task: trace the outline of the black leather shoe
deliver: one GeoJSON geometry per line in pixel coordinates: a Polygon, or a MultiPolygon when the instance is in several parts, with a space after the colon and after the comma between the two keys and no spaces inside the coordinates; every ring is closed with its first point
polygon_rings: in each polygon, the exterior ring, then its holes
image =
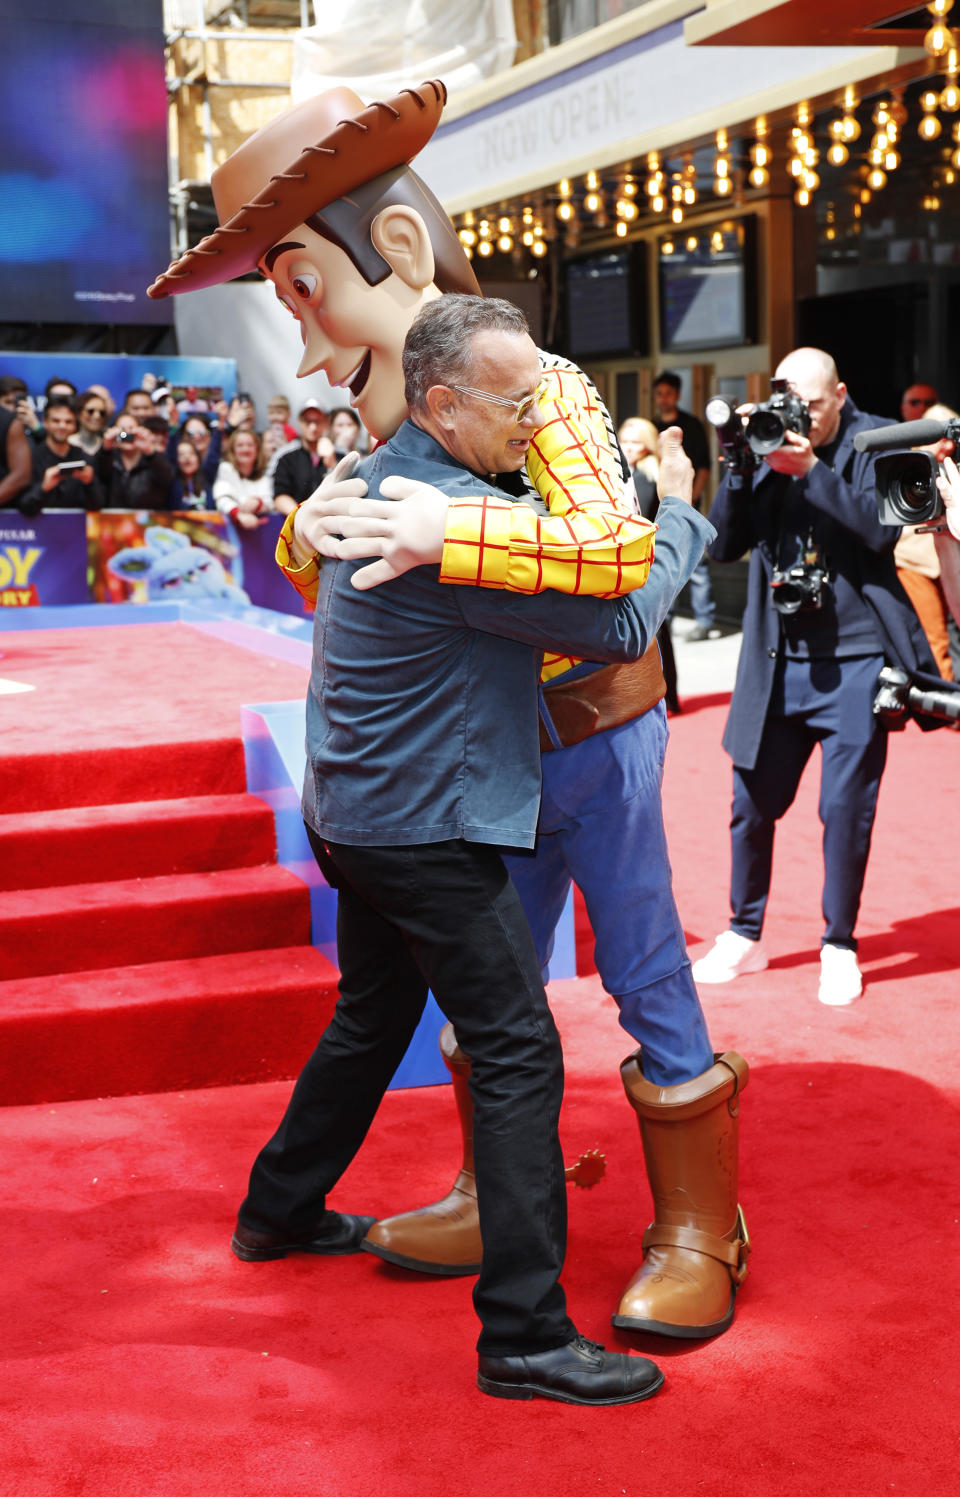
{"type": "Polygon", "coordinates": [[[345,1255],[360,1251],[362,1240],[377,1218],[368,1216],[359,1216],[327,1211],[320,1225],[309,1238],[291,1240],[280,1234],[256,1231],[238,1223],[231,1240],[231,1247],[236,1256],[245,1261],[267,1261],[283,1258],[290,1253],[305,1253],[323,1255],[345,1255]]]}
{"type": "Polygon", "coordinates": [[[607,1352],[603,1347],[578,1334],[573,1341],[557,1349],[521,1356],[493,1357],[481,1355],[478,1362],[477,1386],[486,1393],[508,1399],[527,1400],[537,1397],[581,1405],[613,1405],[641,1401],[654,1395],[664,1383],[664,1376],[653,1361],[625,1354],[607,1352]]]}

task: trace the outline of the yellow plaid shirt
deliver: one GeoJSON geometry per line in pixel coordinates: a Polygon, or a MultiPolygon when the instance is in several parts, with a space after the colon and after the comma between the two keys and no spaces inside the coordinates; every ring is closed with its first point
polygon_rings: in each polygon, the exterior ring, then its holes
{"type": "MultiPolygon", "coordinates": [[[[595,388],[578,369],[560,366],[542,371],[548,394],[539,402],[546,419],[530,443],[526,469],[530,485],[547,505],[548,515],[496,495],[449,501],[439,580],[449,583],[497,588],[533,594],[549,588],[562,592],[614,598],[645,584],[654,554],[655,525],[635,514],[625,496],[619,456],[615,453],[595,388]]],[[[315,604],[319,575],[317,558],[297,568],[291,549],[293,515],[284,524],[277,546],[276,561],[308,605],[315,604]]],[[[546,652],[540,678],[550,680],[576,664],[572,657],[546,652]]]]}

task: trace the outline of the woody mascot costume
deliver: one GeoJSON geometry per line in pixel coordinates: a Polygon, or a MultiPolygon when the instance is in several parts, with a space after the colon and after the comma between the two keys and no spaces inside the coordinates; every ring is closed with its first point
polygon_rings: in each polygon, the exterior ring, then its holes
{"type": "MultiPolygon", "coordinates": [[[[749,1067],[736,1051],[714,1056],[692,978],[673,895],[659,799],[666,729],[663,680],[655,647],[636,665],[601,667],[546,653],[541,686],[542,799],[536,853],[506,857],[545,969],[572,878],[583,892],[595,935],[597,968],[638,1048],[620,1067],[627,1098],[638,1116],[655,1216],[644,1237],[644,1257],[613,1316],[614,1325],[686,1339],[717,1335],[730,1325],[750,1246],[737,1194],[739,1104],[749,1067]]],[[[212,176],[220,227],[170,266],[149,290],[156,297],[217,284],[258,267],[299,322],[305,347],[299,375],[322,369],[331,384],[341,386],[371,434],[386,440],[406,417],[400,356],[407,330],[423,302],[449,291],[482,294],[449,218],[409,165],[436,129],[447,95],[442,83],[431,82],[367,106],[349,89],[335,88],[289,109],[249,139],[212,176]]],[[[653,526],[633,512],[612,424],[593,383],[570,361],[541,352],[542,381],[536,400],[549,417],[530,443],[520,503],[492,497],[480,506],[442,498],[441,528],[412,549],[406,565],[438,561],[446,583],[532,592],[547,588],[612,597],[644,584],[653,556],[653,526]]],[[[473,1173],[470,1062],[447,1025],[440,1043],[453,1083],[463,1141],[463,1164],[446,1198],[374,1224],[363,1248],[404,1267],[440,1275],[475,1274],[482,1254],[473,1173]]],[[[400,512],[426,498],[413,492],[397,506],[358,498],[365,487],[340,469],[288,519],[278,546],[278,562],[306,601],[315,601],[321,554],[378,555],[376,518],[385,507],[400,512]]]]}

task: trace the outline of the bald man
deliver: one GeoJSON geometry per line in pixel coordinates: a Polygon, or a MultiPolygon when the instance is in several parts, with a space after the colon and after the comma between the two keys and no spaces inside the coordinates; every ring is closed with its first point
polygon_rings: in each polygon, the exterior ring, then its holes
{"type": "Polygon", "coordinates": [[[709,554],[720,563],[751,553],[742,649],[723,744],[733,761],[731,923],[693,968],[696,982],[725,982],[767,968],[760,940],[770,882],[775,825],[793,801],[804,768],[817,743],[822,750],[819,812],[823,828],[824,885],[819,1001],[836,1007],[854,1002],[863,990],[854,933],[888,740],[871,709],[878,675],[885,661],[936,675],[936,668],[916,616],[896,576],[893,551],[900,530],[879,524],[874,489],[874,456],[854,450],[856,433],[889,423],[856,409],[829,353],[805,347],[789,353],[774,372],[808,405],[809,434],[786,431],[785,441],[750,473],[724,475],[709,517],[718,532],[709,554]]]}

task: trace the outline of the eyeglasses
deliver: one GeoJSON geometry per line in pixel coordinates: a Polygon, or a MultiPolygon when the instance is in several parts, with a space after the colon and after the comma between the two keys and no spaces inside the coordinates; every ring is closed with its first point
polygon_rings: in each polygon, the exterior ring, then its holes
{"type": "Polygon", "coordinates": [[[83,409],[83,414],[91,414],[101,416],[106,416],[106,408],[86,405],[83,409]]]}
{"type": "Polygon", "coordinates": [[[514,421],[519,424],[528,416],[531,411],[546,395],[546,381],[540,380],[533,393],[516,401],[471,387],[464,387],[455,385],[451,387],[459,393],[481,399],[514,410],[514,421]]]}

